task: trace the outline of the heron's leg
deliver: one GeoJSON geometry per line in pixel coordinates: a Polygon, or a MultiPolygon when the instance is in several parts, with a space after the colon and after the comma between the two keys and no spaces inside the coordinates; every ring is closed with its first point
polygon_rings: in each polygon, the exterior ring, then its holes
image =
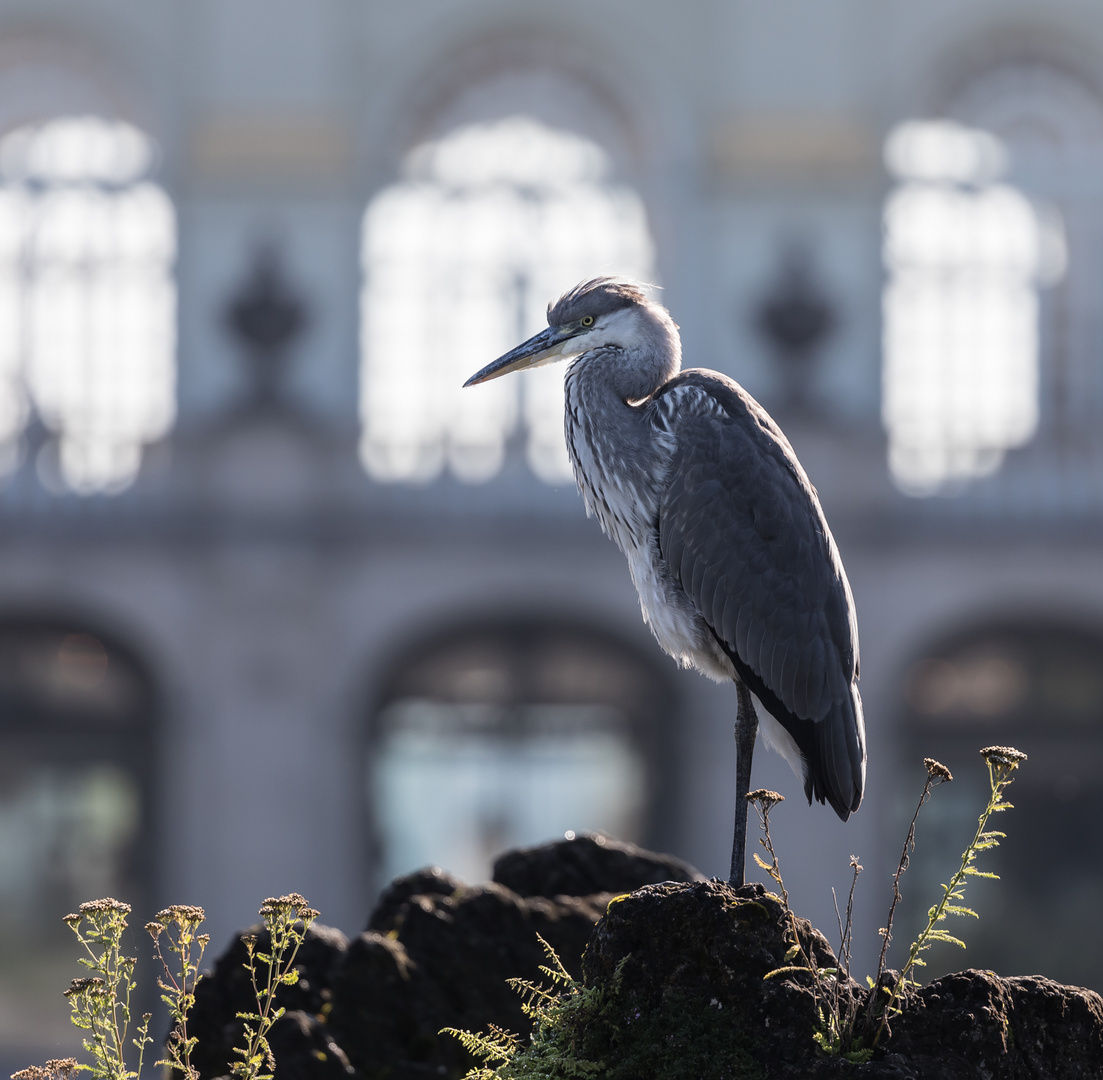
{"type": "Polygon", "coordinates": [[[746,796],[750,788],[751,769],[758,724],[751,693],[741,680],[737,679],[738,707],[735,729],[736,751],[736,796],[732,856],[729,883],[734,889],[744,885],[748,805],[746,796]]]}

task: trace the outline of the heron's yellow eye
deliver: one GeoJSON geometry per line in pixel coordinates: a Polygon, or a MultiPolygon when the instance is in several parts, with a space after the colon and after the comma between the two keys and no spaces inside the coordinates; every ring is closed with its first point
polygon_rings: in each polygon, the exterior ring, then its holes
{"type": "Polygon", "coordinates": [[[580,324],[584,327],[589,327],[593,325],[595,320],[593,316],[585,316],[580,320],[580,324]]]}

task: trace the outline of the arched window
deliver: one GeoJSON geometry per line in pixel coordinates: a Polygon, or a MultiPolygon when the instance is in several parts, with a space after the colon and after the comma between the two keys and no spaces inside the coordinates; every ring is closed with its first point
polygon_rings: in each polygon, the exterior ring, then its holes
{"type": "Polygon", "coordinates": [[[1045,218],[1020,189],[998,180],[1004,166],[1005,147],[991,134],[949,121],[909,122],[895,129],[887,145],[887,162],[900,181],[885,207],[884,255],[889,277],[884,296],[885,358],[884,415],[890,438],[890,466],[898,485],[911,494],[929,494],[995,471],[1007,451],[1032,439],[1038,425],[1039,337],[1037,289],[1064,269],[1060,221],[1045,218]]]}
{"type": "Polygon", "coordinates": [[[959,492],[970,482],[993,476],[983,490],[1000,491],[999,502],[1065,510],[1088,493],[1095,504],[1103,493],[1094,477],[1103,454],[1103,390],[1096,375],[1098,249],[1103,221],[1090,187],[1103,162],[1103,102],[1077,77],[1048,63],[1025,61],[998,65],[969,80],[955,93],[939,119],[906,122],[893,130],[886,144],[886,163],[898,182],[886,202],[884,220],[884,411],[892,473],[901,489],[916,495],[959,492]]]}
{"type": "MultiPolygon", "coordinates": [[[[635,654],[607,636],[575,627],[524,622],[471,627],[417,646],[397,667],[386,685],[373,727],[369,764],[369,801],[379,846],[379,882],[434,862],[470,882],[488,878],[492,859],[507,848],[562,837],[566,831],[599,830],[630,841],[653,842],[659,790],[653,776],[672,705],[665,684],[635,654]]],[[[663,774],[664,800],[676,782],[668,761],[663,774]]]]}
{"type": "Polygon", "coordinates": [[[140,909],[150,901],[149,818],[152,698],[148,679],[132,658],[96,633],[59,624],[21,621],[0,624],[0,1041],[6,1060],[27,1063],[80,1048],[79,1033],[72,1030],[58,996],[74,973],[74,938],[61,918],[85,901],[113,895],[140,909]]]}
{"type": "Polygon", "coordinates": [[[461,393],[462,382],[474,371],[544,325],[545,303],[578,281],[602,273],[623,273],[648,280],[653,272],[653,252],[642,202],[633,190],[611,180],[609,157],[595,142],[524,116],[464,126],[410,153],[402,181],[378,194],[363,215],[361,312],[363,465],[375,480],[424,482],[448,467],[464,481],[485,481],[501,469],[510,432],[523,420],[528,464],[541,479],[555,483],[571,477],[562,435],[562,367],[552,367],[488,385],[478,393],[461,393]]]}
{"type": "Polygon", "coordinates": [[[155,151],[148,137],[130,124],[89,116],[71,116],[17,128],[0,138],[0,476],[19,467],[21,436],[33,416],[38,416],[51,439],[38,449],[38,473],[48,488],[83,493],[118,492],[130,484],[138,472],[143,446],[168,432],[175,415],[175,216],[165,191],[149,179],[155,151]]]}
{"type": "MultiPolygon", "coordinates": [[[[989,825],[1008,834],[997,849],[980,854],[978,868],[999,873],[999,882],[972,879],[966,901],[981,917],[952,931],[967,940],[969,966],[995,969],[1005,975],[1041,973],[1067,983],[1103,990],[1103,942],[1082,929],[1103,907],[1103,838],[1097,824],[1103,817],[1103,636],[1095,629],[1042,620],[1015,620],[968,630],[928,649],[907,672],[904,688],[904,728],[916,786],[897,808],[904,830],[922,782],[921,757],[932,756],[951,768],[955,782],[939,787],[921,813],[897,941],[911,941],[975,829],[977,817],[988,795],[987,771],[978,751],[989,744],[1012,745],[1029,755],[1006,794],[1015,809],[989,825]]],[[[929,955],[931,978],[961,966],[957,949],[929,955]]]]}

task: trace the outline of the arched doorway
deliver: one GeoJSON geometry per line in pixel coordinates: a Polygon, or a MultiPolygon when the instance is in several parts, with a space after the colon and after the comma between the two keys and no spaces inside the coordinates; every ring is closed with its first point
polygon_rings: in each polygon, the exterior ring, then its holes
{"type": "Polygon", "coordinates": [[[63,621],[8,619],[0,622],[0,1039],[4,1060],[19,1068],[80,1046],[79,1032],[72,1028],[60,994],[76,974],[76,941],[62,919],[83,902],[109,895],[133,904],[138,912],[148,907],[152,883],[151,804],[154,700],[150,679],[135,658],[100,632],[63,621]]]}
{"type": "Polygon", "coordinates": [[[626,840],[648,843],[661,836],[665,809],[676,803],[677,768],[670,749],[674,696],[652,666],[615,638],[586,627],[532,618],[471,624],[411,645],[392,667],[372,722],[368,772],[368,798],[379,849],[378,884],[427,864],[438,864],[468,881],[487,878],[493,858],[506,848],[556,839],[568,831],[603,831],[626,840]]]}

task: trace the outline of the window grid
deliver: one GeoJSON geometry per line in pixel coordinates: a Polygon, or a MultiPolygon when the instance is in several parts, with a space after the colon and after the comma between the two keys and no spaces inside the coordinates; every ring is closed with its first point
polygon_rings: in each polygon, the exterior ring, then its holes
{"type": "Polygon", "coordinates": [[[71,117],[16,130],[0,141],[0,385],[0,471],[12,472],[19,464],[18,444],[33,411],[53,436],[36,461],[41,479],[51,488],[84,494],[121,491],[133,481],[140,466],[142,447],[168,432],[175,417],[175,214],[166,192],[146,178],[152,159],[152,143],[131,125],[89,117],[71,117]]]}
{"type": "Polygon", "coordinates": [[[884,292],[884,420],[889,433],[889,459],[895,482],[908,494],[923,495],[949,490],[999,469],[1007,450],[1027,444],[1037,429],[1039,417],[1039,324],[1038,287],[1046,278],[1056,222],[1044,217],[1020,189],[996,181],[1001,146],[991,135],[947,121],[903,124],[890,138],[886,157],[901,181],[885,203],[883,252],[888,276],[884,292]]]}
{"type": "Polygon", "coordinates": [[[571,473],[562,435],[562,367],[549,367],[461,394],[464,379],[543,325],[545,303],[578,281],[602,273],[622,273],[647,280],[652,274],[653,252],[642,202],[632,190],[608,180],[609,159],[593,142],[523,117],[465,127],[415,150],[408,159],[406,179],[381,193],[364,212],[362,240],[362,463],[373,478],[386,481],[426,481],[448,468],[463,481],[478,482],[494,476],[504,464],[507,439],[523,419],[527,459],[537,477],[554,484],[568,479],[571,473]]]}

